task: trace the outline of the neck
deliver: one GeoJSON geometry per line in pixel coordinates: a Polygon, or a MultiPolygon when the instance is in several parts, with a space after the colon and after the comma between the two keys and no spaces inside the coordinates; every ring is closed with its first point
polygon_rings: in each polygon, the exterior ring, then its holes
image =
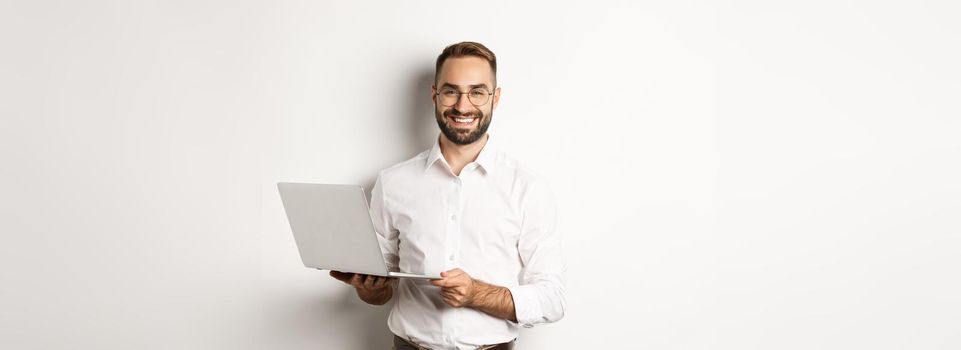
{"type": "Polygon", "coordinates": [[[480,152],[487,143],[489,135],[487,133],[481,138],[473,143],[465,145],[456,144],[451,141],[441,133],[439,142],[441,152],[455,176],[459,176],[462,169],[468,164],[476,160],[480,152]]]}

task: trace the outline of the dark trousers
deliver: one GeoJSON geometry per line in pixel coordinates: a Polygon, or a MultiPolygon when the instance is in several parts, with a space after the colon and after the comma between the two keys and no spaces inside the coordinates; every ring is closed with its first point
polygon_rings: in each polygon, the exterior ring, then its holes
{"type": "MultiPolygon", "coordinates": [[[[398,336],[394,335],[393,340],[393,350],[425,350],[430,348],[423,347],[402,338],[398,336]]],[[[487,345],[479,347],[478,349],[495,350],[512,350],[514,347],[514,340],[506,343],[487,345]]]]}

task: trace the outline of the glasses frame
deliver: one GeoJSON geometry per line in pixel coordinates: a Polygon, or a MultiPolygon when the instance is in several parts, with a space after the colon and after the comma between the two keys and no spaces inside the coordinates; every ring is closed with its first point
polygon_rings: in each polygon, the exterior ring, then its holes
{"type": "MultiPolygon", "coordinates": [[[[475,90],[486,90],[485,88],[479,87],[475,87],[467,92],[463,92],[456,90],[458,94],[457,99],[455,99],[453,103],[449,105],[445,105],[441,100],[442,100],[440,89],[434,94],[437,98],[440,104],[445,107],[450,107],[455,106],[459,102],[463,95],[468,95],[475,90]]],[[[496,86],[494,91],[486,91],[487,99],[484,103],[476,104],[472,101],[471,101],[469,95],[468,98],[468,102],[472,104],[473,106],[478,107],[485,105],[489,102],[494,100],[490,97],[495,94],[496,86]]]]}

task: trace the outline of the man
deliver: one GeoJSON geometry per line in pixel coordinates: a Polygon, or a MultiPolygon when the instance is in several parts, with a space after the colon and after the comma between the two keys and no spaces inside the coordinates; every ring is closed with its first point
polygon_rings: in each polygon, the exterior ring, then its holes
{"type": "Polygon", "coordinates": [[[398,279],[331,271],[332,276],[353,286],[361,300],[378,306],[395,299],[388,321],[396,349],[511,349],[520,327],[561,320],[565,312],[565,289],[562,276],[564,270],[558,238],[555,232],[555,203],[546,183],[493,146],[487,130],[502,92],[496,85],[496,56],[480,43],[464,42],[446,47],[437,59],[432,95],[436,120],[441,132],[433,147],[411,159],[381,171],[372,192],[370,211],[386,261],[391,269],[420,274],[441,274],[438,280],[398,279]]]}

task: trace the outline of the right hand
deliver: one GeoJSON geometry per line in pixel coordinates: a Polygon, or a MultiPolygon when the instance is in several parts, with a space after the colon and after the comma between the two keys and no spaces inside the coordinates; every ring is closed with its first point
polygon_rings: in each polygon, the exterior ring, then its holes
{"type": "Polygon", "coordinates": [[[331,270],[329,274],[336,279],[352,286],[357,289],[358,293],[365,294],[369,294],[381,291],[389,287],[391,282],[397,278],[395,278],[353,273],[347,273],[331,270]]]}

